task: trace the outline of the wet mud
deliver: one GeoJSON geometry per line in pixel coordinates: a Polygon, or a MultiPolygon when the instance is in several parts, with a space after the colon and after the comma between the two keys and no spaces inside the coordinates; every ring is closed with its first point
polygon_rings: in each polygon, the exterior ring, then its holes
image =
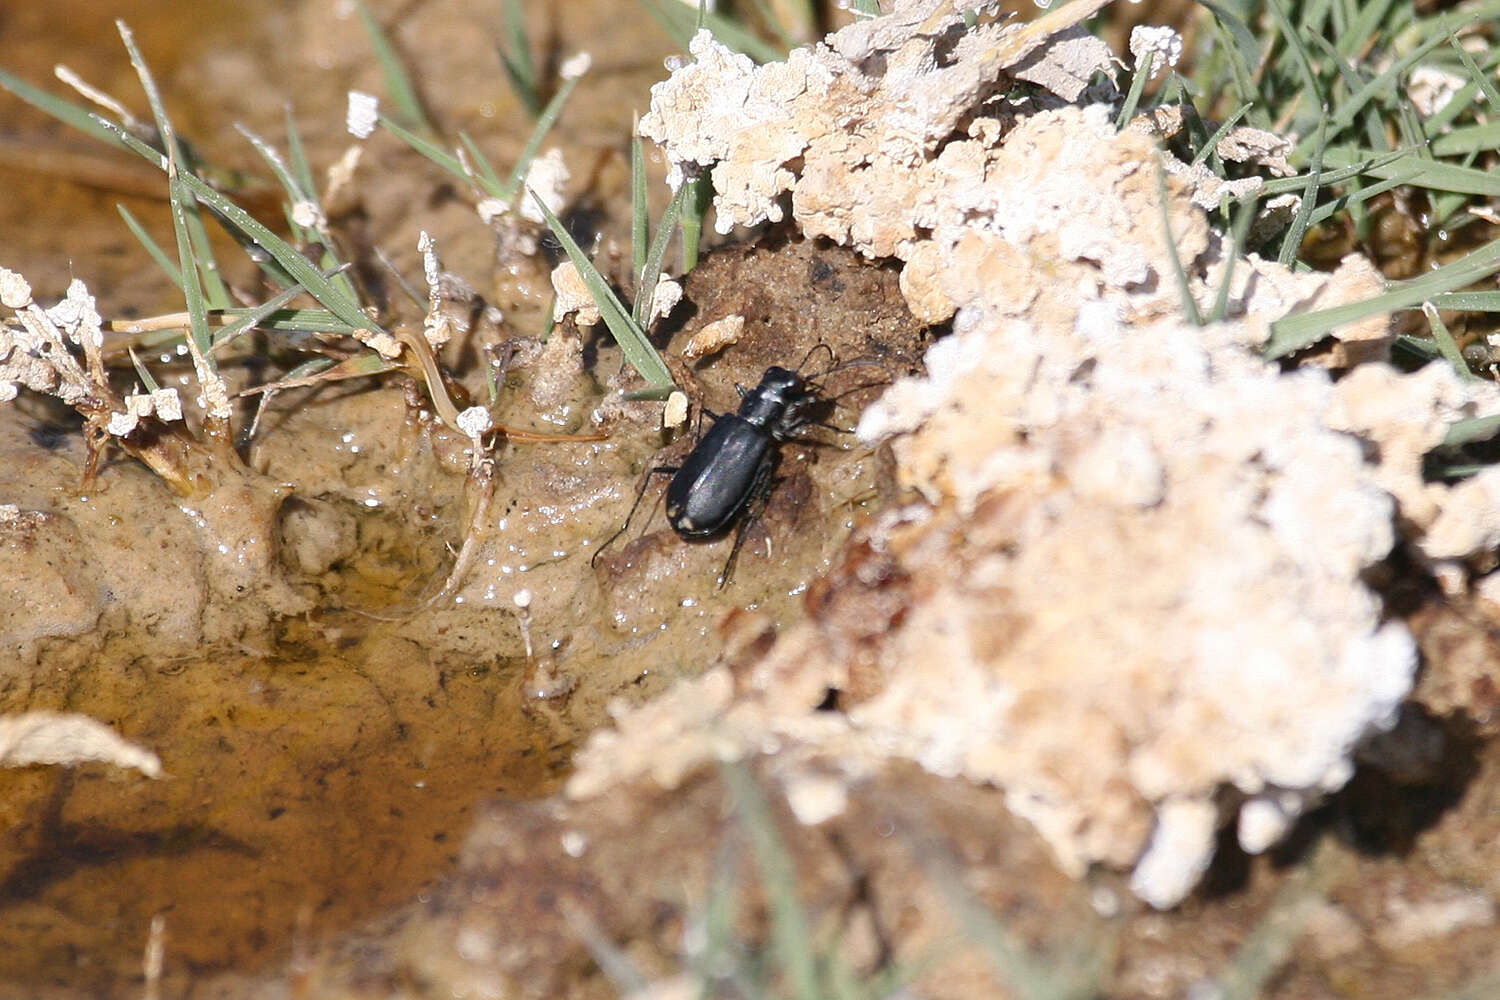
{"type": "MultiPolygon", "coordinates": [[[[626,785],[584,805],[554,798],[573,751],[619,698],[636,704],[717,662],[754,660],[791,624],[826,607],[860,568],[844,543],[873,514],[899,501],[885,458],[841,433],[892,376],[915,370],[931,336],[906,314],[893,271],[828,246],[778,235],[706,256],[660,334],[669,358],[710,321],[744,316],[740,343],[678,370],[694,399],[688,424],[663,430],[660,403],[620,404],[599,419],[606,441],[499,444],[491,506],[477,522],[467,443],[422,417],[413,385],[389,382],[282,393],[246,451],[245,491],[216,514],[187,504],[137,465],[117,456],[85,492],[78,427],[36,402],[0,410],[1,501],[46,514],[33,528],[0,536],[5,598],[44,597],[48,613],[0,615],[0,712],[54,709],[87,713],[160,754],[167,776],[157,782],[97,765],[0,771],[0,996],[137,997],[151,917],[167,921],[166,995],[419,995],[618,996],[587,943],[592,930],[624,947],[647,974],[666,977],[688,960],[684,936],[726,883],[740,887],[735,932],[747,947],[766,941],[769,917],[733,792],[713,768],[687,776],[678,792],[626,785]],[[676,465],[697,442],[698,410],[729,412],[770,365],[794,367],[824,354],[867,363],[826,380],[833,406],[814,442],[786,444],[763,514],[747,531],[732,581],[717,584],[735,538],[685,542],[665,524],[654,467],[676,465]],[[243,592],[218,545],[254,539],[258,583],[243,592]],[[596,561],[598,547],[619,529],[644,480],[638,516],[596,561]]],[[[857,789],[844,816],[809,830],[777,811],[817,933],[862,975],[946,957],[919,982],[924,996],[996,996],[1004,991],[966,904],[976,902],[1055,969],[1101,962],[1105,996],[1179,997],[1232,967],[1252,936],[1292,914],[1262,996],[1392,998],[1470,988],[1494,962],[1497,776],[1493,609],[1448,605],[1427,595],[1407,609],[1427,657],[1410,724],[1429,734],[1430,758],[1367,761],[1348,789],[1307,819],[1287,850],[1250,860],[1225,840],[1205,888],[1172,914],[1139,910],[1115,878],[1065,879],[1033,833],[1006,812],[1003,794],[896,767],[857,789]]],[[[347,225],[416,274],[416,231],[438,233],[446,262],[507,318],[452,359],[476,399],[486,390],[476,360],[506,345],[496,419],[549,433],[586,430],[622,364],[605,335],[564,322],[540,343],[550,292],[543,263],[503,260],[468,206],[405,149],[376,145],[347,225]]],[[[346,86],[379,87],[358,26],[315,4],[265,3],[246,41],[242,5],[205,5],[202,24],[123,8],[170,94],[196,96],[180,108],[186,128],[223,140],[232,118],[277,135],[285,87],[304,121],[338,121],[346,86]]],[[[17,134],[0,138],[0,178],[11,190],[4,263],[57,292],[76,271],[119,317],[172,308],[170,289],[114,220],[121,199],[165,242],[170,234],[150,179],[18,111],[17,134]]],[[[560,18],[532,9],[529,23],[555,54],[590,48],[596,64],[560,130],[610,275],[628,270],[625,133],[671,46],[638,11],[624,21],[602,0],[560,18]]],[[[489,45],[462,3],[426,3],[390,12],[398,47],[424,67],[423,96],[447,128],[469,130],[507,156],[525,140],[489,45]]],[[[48,39],[108,90],[135,92],[106,16],[69,27],[33,4],[0,14],[0,39],[48,39]]],[[[5,68],[40,82],[58,54],[8,45],[5,68]]],[[[308,138],[314,161],[331,162],[347,140],[333,127],[308,138]]],[[[857,685],[829,695],[831,711],[862,696],[857,685]]],[[[774,765],[762,761],[751,774],[774,788],[774,765]]]]}

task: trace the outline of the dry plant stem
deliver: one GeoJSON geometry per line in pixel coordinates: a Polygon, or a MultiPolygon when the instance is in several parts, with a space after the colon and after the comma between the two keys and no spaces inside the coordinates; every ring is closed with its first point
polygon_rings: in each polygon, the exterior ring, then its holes
{"type": "MultiPolygon", "coordinates": [[[[143,463],[182,497],[199,497],[212,493],[228,474],[248,473],[227,438],[215,435],[200,439],[191,438],[184,432],[153,418],[144,418],[133,433],[117,441],[127,454],[143,463]]],[[[90,466],[85,475],[86,485],[92,478],[97,457],[93,452],[103,444],[90,439],[90,466]]],[[[97,435],[107,441],[100,423],[97,435]]],[[[92,435],[95,422],[91,419],[89,426],[92,435]]]]}
{"type": "Polygon", "coordinates": [[[473,498],[469,514],[466,519],[464,539],[451,569],[440,588],[430,596],[393,614],[388,614],[356,610],[360,615],[379,621],[401,622],[411,618],[456,592],[472,565],[480,542],[484,535],[481,529],[488,517],[493,504],[496,480],[496,464],[493,455],[487,453],[477,458],[469,475],[467,492],[473,498]]]}
{"type": "Polygon", "coordinates": [[[210,491],[213,480],[209,469],[217,462],[230,461],[238,465],[238,456],[218,438],[199,441],[189,437],[179,428],[171,426],[153,417],[143,418],[137,428],[125,437],[114,437],[105,430],[112,415],[124,406],[106,386],[98,398],[91,397],[74,407],[85,420],[84,432],[86,451],[81,487],[85,490],[92,488],[96,480],[100,462],[110,444],[116,444],[147,467],[182,497],[198,496],[210,491]]]}
{"type": "MultiPolygon", "coordinates": [[[[420,367],[423,379],[429,390],[428,395],[438,415],[447,426],[462,433],[458,418],[458,410],[446,390],[444,379],[432,347],[423,337],[402,326],[393,332],[395,337],[412,351],[420,367]]],[[[495,429],[513,440],[536,442],[554,441],[561,442],[601,441],[608,437],[602,434],[553,435],[496,425],[495,429]]]]}
{"type": "Polygon", "coordinates": [[[394,336],[412,352],[421,370],[423,379],[428,387],[428,395],[438,415],[449,428],[462,432],[458,419],[458,410],[448,393],[433,349],[424,337],[402,325],[393,331],[394,336]]]}
{"type": "Polygon", "coordinates": [[[486,522],[493,503],[497,478],[495,460],[492,454],[487,454],[478,460],[470,474],[468,486],[473,499],[470,515],[467,521],[464,540],[451,570],[439,591],[421,604],[418,610],[422,610],[455,593],[472,565],[477,551],[479,540],[485,535],[481,528],[486,522]]]}

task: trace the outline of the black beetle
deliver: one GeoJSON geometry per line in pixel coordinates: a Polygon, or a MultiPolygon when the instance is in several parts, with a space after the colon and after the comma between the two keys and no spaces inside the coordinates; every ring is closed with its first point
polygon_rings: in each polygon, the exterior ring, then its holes
{"type": "Polygon", "coordinates": [[[813,418],[816,411],[829,403],[812,384],[814,379],[865,363],[857,361],[808,377],[779,366],[767,367],[758,385],[748,391],[741,389],[742,400],[736,414],[708,415],[715,421],[706,434],[700,438],[681,466],[659,466],[650,470],[622,527],[597,549],[590,564],[596,563],[600,553],[626,530],[641,502],[650,477],[662,473],[672,475],[666,494],[666,515],[673,530],[684,539],[704,539],[716,536],[739,522],[734,544],[718,583],[722,587],[728,582],[746,533],[759,517],[772,493],[780,443],[801,439],[796,432],[809,424],[828,426],[813,418]]]}

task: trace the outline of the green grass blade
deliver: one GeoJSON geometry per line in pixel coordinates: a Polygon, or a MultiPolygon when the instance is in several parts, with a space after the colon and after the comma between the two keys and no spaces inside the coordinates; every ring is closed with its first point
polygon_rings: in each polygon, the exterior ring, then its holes
{"type": "Polygon", "coordinates": [[[1476,292],[1455,292],[1440,294],[1432,297],[1431,301],[1437,308],[1457,311],[1500,312],[1500,292],[1474,291],[1476,292]]]}
{"type": "MultiPolygon", "coordinates": [[[[1428,129],[1434,134],[1445,133],[1454,121],[1474,108],[1474,101],[1481,88],[1480,84],[1472,80],[1457,90],[1451,100],[1431,116],[1427,121],[1428,129]]],[[[1481,75],[1493,73],[1500,64],[1500,47],[1491,47],[1483,56],[1481,61],[1477,64],[1481,75]]]]}
{"type": "Polygon", "coordinates": [[[73,128],[100,140],[113,144],[118,142],[113,133],[99,121],[99,116],[88,108],[48,93],[0,68],[0,87],[10,92],[16,97],[73,128]]]}
{"type": "Polygon", "coordinates": [[[1368,39],[1376,36],[1394,0],[1366,0],[1358,9],[1354,18],[1343,32],[1337,37],[1336,44],[1337,51],[1346,60],[1355,58],[1368,39]]]}
{"type": "Polygon", "coordinates": [[[302,140],[292,107],[289,102],[284,108],[286,136],[289,160],[300,190],[306,193],[309,200],[318,202],[318,188],[302,140]]]}
{"type": "Polygon", "coordinates": [[[387,373],[397,366],[374,351],[366,351],[334,364],[327,363],[332,359],[324,358],[312,359],[294,368],[273,382],[242,391],[239,395],[264,394],[340,380],[372,376],[387,373]]]}
{"type": "Polygon", "coordinates": [[[504,183],[488,158],[484,154],[475,141],[465,131],[460,131],[458,135],[460,142],[469,156],[470,164],[476,175],[475,179],[483,191],[493,197],[504,198],[504,183]]]}
{"type": "Polygon", "coordinates": [[[1145,86],[1150,76],[1154,60],[1154,52],[1147,50],[1141,63],[1135,68],[1131,85],[1115,122],[1116,131],[1123,130],[1126,125],[1134,116],[1144,91],[1145,86]]]}
{"type": "Polygon", "coordinates": [[[542,107],[538,76],[526,32],[525,18],[519,0],[505,0],[503,12],[509,47],[499,52],[502,66],[513,89],[522,103],[533,118],[539,115],[542,107]]]}
{"type": "Polygon", "coordinates": [[[644,272],[649,240],[649,205],[643,143],[633,124],[631,142],[631,220],[632,274],[639,276],[644,272]]]}
{"type": "Polygon", "coordinates": [[[272,171],[291,202],[308,201],[317,202],[312,192],[304,188],[290,166],[273,146],[257,134],[242,124],[236,122],[234,127],[253,147],[272,171]]]}
{"type": "Polygon", "coordinates": [[[1287,12],[1280,0],[1266,0],[1266,8],[1271,20],[1295,58],[1294,63],[1302,79],[1302,85],[1305,93],[1314,96],[1319,103],[1326,100],[1306,46],[1301,34],[1291,22],[1287,12]]]}
{"type": "Polygon", "coordinates": [[[1200,0],[1201,4],[1214,14],[1213,29],[1218,41],[1217,49],[1228,64],[1230,81],[1234,88],[1237,104],[1252,104],[1251,122],[1263,128],[1271,124],[1266,106],[1261,100],[1252,67],[1258,64],[1260,56],[1257,43],[1238,14],[1211,0],[1200,0]]]}
{"type": "Polygon", "coordinates": [[[908,832],[909,847],[961,934],[984,952],[994,979],[1005,988],[1005,995],[1030,1000],[1080,1000],[1102,996],[1098,987],[1113,958],[1114,946],[1107,933],[1095,935],[1096,940],[1078,939],[1074,948],[1063,954],[1038,954],[1025,939],[988,908],[965,883],[963,870],[953,848],[928,831],[908,832]]]}
{"type": "Polygon", "coordinates": [[[356,0],[356,5],[373,51],[381,70],[383,82],[388,96],[408,127],[427,136],[437,134],[431,122],[401,59],[383,28],[370,11],[364,0],[356,0]]]}
{"type": "MultiPolygon", "coordinates": [[[[1400,149],[1390,152],[1374,154],[1365,159],[1353,161],[1340,168],[1332,170],[1327,169],[1328,162],[1326,150],[1324,157],[1324,170],[1321,180],[1323,187],[1348,181],[1360,176],[1402,161],[1412,155],[1412,150],[1400,149]]],[[[1300,192],[1313,174],[1307,173],[1266,181],[1257,192],[1262,198],[1279,194],[1300,192]]]]}
{"type": "Polygon", "coordinates": [[[219,309],[228,308],[233,302],[223,278],[196,199],[190,197],[187,209],[186,222],[190,238],[193,242],[195,259],[203,285],[207,302],[211,308],[219,309]]]}
{"type": "Polygon", "coordinates": [[[1278,263],[1289,267],[1298,256],[1316,203],[1317,195],[1322,183],[1324,140],[1328,122],[1326,112],[1319,118],[1318,141],[1314,148],[1313,159],[1305,187],[1301,193],[1301,203],[1278,253],[1278,263]]]}
{"type": "Polygon", "coordinates": [[[657,225],[657,232],[647,255],[641,272],[637,276],[633,314],[634,321],[642,329],[648,329],[650,308],[656,286],[660,278],[666,251],[675,232],[683,203],[689,191],[684,183],[673,196],[657,225]]]}
{"type": "Polygon", "coordinates": [[[704,221],[712,200],[712,167],[703,167],[696,177],[686,183],[691,189],[684,204],[680,225],[682,233],[682,274],[686,277],[696,266],[701,246],[704,221]]]}
{"type": "Polygon", "coordinates": [[[1404,181],[1399,178],[1393,180],[1383,181],[1340,196],[1329,203],[1315,208],[1309,218],[1309,228],[1320,224],[1328,219],[1345,211],[1354,209],[1378,195],[1403,185],[1404,181]]]}
{"type": "MultiPolygon", "coordinates": [[[[289,192],[299,191],[302,200],[314,206],[320,217],[325,215],[318,190],[290,104],[285,108],[288,157],[293,185],[285,185],[289,192]]],[[[334,240],[324,223],[316,234],[325,251],[319,262],[322,269],[331,274],[331,279],[342,291],[346,297],[358,301],[359,295],[345,263],[340,257],[334,240]]]]}
{"type": "Polygon", "coordinates": [[[1215,131],[1204,143],[1195,155],[1190,165],[1195,167],[1201,164],[1210,154],[1215,152],[1218,145],[1252,108],[1254,103],[1247,102],[1243,104],[1222,124],[1215,131]]]}
{"type": "MultiPolygon", "coordinates": [[[[1487,197],[1500,197],[1500,174],[1438,161],[1424,159],[1410,153],[1401,159],[1367,166],[1359,172],[1383,179],[1401,177],[1406,184],[1432,190],[1487,197]]],[[[1338,167],[1348,166],[1374,159],[1378,155],[1367,149],[1332,144],[1324,151],[1324,162],[1338,167]]]]}
{"type": "MultiPolygon", "coordinates": [[[[1500,92],[1490,74],[1481,70],[1470,54],[1459,41],[1455,34],[1450,34],[1448,39],[1450,46],[1455,52],[1469,77],[1472,84],[1484,93],[1487,108],[1492,111],[1500,107],[1500,92]]],[[[1487,152],[1494,149],[1498,142],[1492,141],[1482,150],[1487,152]]],[[[1471,152],[1481,151],[1476,149],[1471,152]]]]}
{"type": "MultiPolygon", "coordinates": [[[[356,329],[326,309],[277,309],[254,324],[268,331],[291,333],[326,333],[353,336],[356,329]]],[[[237,308],[223,311],[222,316],[237,319],[258,312],[259,308],[237,308]]]]}
{"type": "Polygon", "coordinates": [[[1156,165],[1157,189],[1161,221],[1164,232],[1166,245],[1186,317],[1195,326],[1203,326],[1202,315],[1193,297],[1186,273],[1178,254],[1178,245],[1171,226],[1165,170],[1158,161],[1156,165]]]}
{"type": "MultiPolygon", "coordinates": [[[[179,198],[186,232],[192,248],[191,256],[202,284],[201,289],[209,305],[215,308],[226,308],[231,301],[195,200],[191,195],[179,189],[174,196],[179,198]]],[[[146,97],[168,158],[182,169],[185,162],[183,149],[177,140],[175,131],[153,76],[128,27],[123,21],[117,21],[116,25],[146,97]]],[[[201,350],[207,342],[201,339],[198,342],[201,350]]],[[[184,291],[194,282],[185,282],[184,291]]]]}
{"type": "Polygon", "coordinates": [[[1245,242],[1256,214],[1257,204],[1256,199],[1252,198],[1240,205],[1232,227],[1230,253],[1225,259],[1225,266],[1210,316],[1211,322],[1221,322],[1227,318],[1229,301],[1235,264],[1243,254],[1245,242]]]}
{"type": "Polygon", "coordinates": [[[1225,968],[1217,976],[1216,993],[1221,1000],[1258,1000],[1270,994],[1268,988],[1286,963],[1320,903],[1324,903],[1336,876],[1351,867],[1339,859],[1325,841],[1311,850],[1308,856],[1281,886],[1264,915],[1252,925],[1225,968]]]}
{"type": "MultiPolygon", "coordinates": [[[[695,30],[695,26],[683,24],[681,17],[674,17],[670,8],[657,6],[654,0],[638,0],[641,6],[650,14],[678,48],[685,52],[688,50],[690,40],[695,30]]],[[[701,3],[698,21],[701,23],[703,9],[701,3]]]]}
{"type": "Polygon", "coordinates": [[[611,940],[588,913],[565,899],[560,908],[561,912],[573,933],[593,958],[595,965],[621,997],[647,995],[650,985],[645,973],[639,969],[629,954],[611,940]]]}
{"type": "Polygon", "coordinates": [[[478,161],[472,168],[461,159],[436,143],[404,127],[382,112],[378,117],[381,125],[420,155],[464,184],[472,185],[486,195],[509,201],[513,193],[498,183],[492,185],[490,179],[494,174],[493,169],[474,145],[470,149],[471,156],[476,156],[478,161]]]}
{"type": "Polygon", "coordinates": [[[1446,134],[1433,139],[1430,148],[1435,157],[1458,156],[1475,153],[1487,153],[1500,148],[1500,122],[1490,122],[1457,128],[1446,134]]]}
{"type": "MultiPolygon", "coordinates": [[[[216,269],[206,267],[199,256],[201,244],[189,222],[189,215],[196,215],[196,203],[181,181],[181,150],[177,143],[173,127],[151,72],[134,40],[133,34],[122,20],[115,23],[133,67],[145,93],[166,152],[170,211],[179,257],[179,266],[193,344],[210,372],[214,371],[213,359],[206,357],[212,341],[207,321],[207,301],[202,282],[208,273],[216,273],[216,269]]],[[[207,243],[205,233],[201,243],[207,243]]]]}
{"type": "MultiPolygon", "coordinates": [[[[174,231],[178,247],[181,273],[186,277],[197,273],[194,250],[187,226],[185,202],[190,198],[173,164],[169,170],[169,197],[174,231]]],[[[208,326],[206,300],[199,281],[191,278],[184,281],[183,288],[186,306],[190,321],[190,334],[198,352],[212,371],[214,367],[210,351],[212,346],[211,333],[208,326]]]]}
{"type": "Polygon", "coordinates": [[[1312,0],[1301,5],[1300,15],[1297,20],[1297,26],[1300,33],[1311,35],[1319,34],[1325,31],[1336,33],[1339,28],[1338,24],[1328,22],[1342,20],[1338,16],[1343,12],[1330,0],[1312,0]]]}
{"type": "MultiPolygon", "coordinates": [[[[322,208],[315,189],[310,180],[310,171],[299,141],[292,147],[297,151],[296,162],[288,164],[272,145],[246,127],[237,123],[235,127],[253,146],[269,166],[283,188],[291,204],[310,204],[321,217],[322,208]]],[[[289,213],[289,226],[300,243],[321,243],[323,252],[319,263],[348,298],[357,299],[357,293],[337,254],[333,241],[325,226],[306,227],[297,223],[289,213]]],[[[294,123],[289,123],[288,136],[295,137],[296,131],[294,123]]]]}
{"type": "Polygon", "coordinates": [[[211,206],[232,225],[265,251],[297,282],[304,286],[313,297],[352,329],[382,332],[377,323],[363,312],[357,301],[346,296],[310,262],[282,239],[238,206],[213,190],[193,175],[184,173],[181,180],[202,201],[211,206]]]}
{"type": "Polygon", "coordinates": [[[465,183],[471,182],[473,178],[458,158],[435,142],[405,127],[382,111],[378,116],[379,123],[397,138],[404,142],[425,158],[465,183]]]}
{"type": "Polygon", "coordinates": [[[1422,302],[1421,308],[1429,323],[1434,342],[1443,357],[1466,382],[1479,380],[1470,369],[1459,347],[1448,328],[1441,318],[1438,310],[1430,301],[1422,302]]]}
{"type": "Polygon", "coordinates": [[[180,290],[183,284],[180,269],[167,255],[163,249],[124,205],[117,204],[117,209],[129,229],[151,257],[163,270],[180,290]]]}
{"type": "Polygon", "coordinates": [[[528,171],[543,142],[556,123],[579,81],[579,76],[565,80],[540,114],[530,135],[510,174],[501,196],[506,200],[513,201],[521,197],[528,171]]]}
{"type": "Polygon", "coordinates": [[[710,878],[708,893],[701,921],[703,947],[696,957],[695,967],[711,975],[714,968],[722,968],[730,958],[736,939],[736,916],[739,906],[740,887],[738,878],[739,854],[737,840],[726,836],[715,853],[710,878]]]}
{"type": "Polygon", "coordinates": [[[745,54],[758,63],[776,62],[786,57],[786,51],[760,38],[731,19],[714,11],[702,10],[701,14],[676,0],[638,0],[664,28],[669,36],[685,51],[701,15],[703,24],[719,42],[735,51],[745,54]]]}
{"type": "Polygon", "coordinates": [[[133,347],[127,349],[133,366],[142,385],[146,392],[153,393],[159,390],[159,385],[136,353],[133,347]]]}
{"type": "Polygon", "coordinates": [[[740,762],[728,762],[721,767],[721,773],[730,791],[735,809],[752,847],[770,911],[773,951],[786,977],[788,990],[798,1000],[823,1000],[810,921],[797,893],[797,878],[793,860],[778,829],[769,805],[746,765],[740,762]]]}
{"type": "MultiPolygon", "coordinates": [[[[1372,100],[1400,92],[1398,88],[1399,81],[1407,71],[1446,40],[1447,35],[1445,31],[1433,36],[1373,77],[1359,90],[1342,101],[1333,109],[1329,125],[1330,134],[1337,135],[1354,122],[1372,100]]],[[[1305,150],[1299,145],[1298,151],[1305,154],[1305,150]]]]}
{"type": "Polygon", "coordinates": [[[1284,318],[1272,324],[1271,335],[1265,348],[1265,356],[1274,359],[1311,345],[1336,327],[1374,315],[1410,308],[1440,295],[1461,289],[1500,271],[1500,240],[1496,240],[1455,261],[1415,278],[1392,285],[1388,291],[1365,300],[1284,318]]]}
{"type": "Polygon", "coordinates": [[[213,333],[211,350],[219,350],[250,329],[259,325],[273,314],[281,310],[291,301],[305,291],[301,286],[294,286],[280,292],[259,306],[241,311],[233,321],[213,333]]]}
{"type": "Polygon", "coordinates": [[[1442,443],[1446,447],[1457,447],[1491,439],[1500,433],[1500,414],[1471,418],[1459,421],[1451,425],[1442,443]]]}
{"type": "MultiPolygon", "coordinates": [[[[1323,51],[1334,66],[1345,87],[1356,92],[1363,86],[1367,79],[1359,70],[1344,59],[1330,41],[1317,35],[1308,35],[1308,41],[1323,51]]],[[[1361,112],[1361,117],[1371,148],[1389,148],[1384,120],[1381,115],[1381,108],[1374,102],[1369,102],[1361,112]]],[[[1408,135],[1403,144],[1419,153],[1425,153],[1425,149],[1416,144],[1408,135]]],[[[1320,125],[1327,114],[1327,106],[1321,108],[1320,125]]],[[[1337,95],[1337,86],[1332,86],[1331,90],[1337,95]]]]}
{"type": "Polygon", "coordinates": [[[529,192],[553,232],[589,289],[608,329],[621,348],[626,359],[654,390],[665,390],[674,384],[669,371],[640,328],[636,325],[607,282],[555,215],[534,192],[529,192]]]}

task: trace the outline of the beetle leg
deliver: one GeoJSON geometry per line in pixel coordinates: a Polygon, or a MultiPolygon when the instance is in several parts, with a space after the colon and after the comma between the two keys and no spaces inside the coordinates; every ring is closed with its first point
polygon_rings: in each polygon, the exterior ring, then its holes
{"type": "Polygon", "coordinates": [[[749,501],[737,527],[731,551],[718,580],[717,589],[722,590],[730,580],[739,554],[748,532],[761,518],[778,481],[773,479],[777,461],[774,455],[762,464],[748,492],[749,501]]]}
{"type": "Polygon", "coordinates": [[[661,474],[672,475],[679,471],[679,467],[669,466],[656,466],[649,470],[643,477],[632,506],[622,526],[596,549],[590,561],[590,567],[596,567],[598,558],[606,548],[619,538],[628,528],[642,500],[652,477],[661,474]]]}

